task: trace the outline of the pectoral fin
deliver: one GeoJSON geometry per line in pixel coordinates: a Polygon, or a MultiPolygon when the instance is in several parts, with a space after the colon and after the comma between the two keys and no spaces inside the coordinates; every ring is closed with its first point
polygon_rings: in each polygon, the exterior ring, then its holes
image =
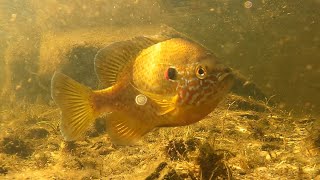
{"type": "Polygon", "coordinates": [[[163,115],[168,113],[172,111],[176,108],[176,102],[178,98],[178,95],[172,96],[166,96],[158,94],[148,92],[135,87],[138,91],[146,96],[155,102],[158,106],[157,114],[159,115],[163,115]]]}

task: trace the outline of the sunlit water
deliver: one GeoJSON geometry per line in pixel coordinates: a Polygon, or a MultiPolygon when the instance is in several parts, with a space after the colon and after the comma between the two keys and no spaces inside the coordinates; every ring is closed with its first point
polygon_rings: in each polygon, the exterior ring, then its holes
{"type": "MultiPolygon", "coordinates": [[[[318,79],[320,77],[319,56],[320,27],[318,10],[320,2],[316,0],[304,1],[287,1],[283,0],[274,2],[268,1],[230,1],[226,0],[212,1],[172,1],[168,0],[150,1],[97,1],[93,3],[84,1],[19,1],[15,2],[2,0],[1,5],[1,47],[0,51],[1,59],[1,83],[2,91],[12,91],[21,97],[26,96],[32,100],[38,92],[40,87],[27,81],[36,81],[34,74],[41,72],[45,69],[51,68],[51,72],[55,67],[40,67],[38,61],[60,61],[53,59],[43,59],[50,58],[50,51],[44,41],[62,37],[49,36],[56,33],[68,37],[64,32],[72,35],[73,31],[93,31],[97,32],[110,31],[103,36],[118,36],[112,35],[112,31],[120,27],[129,27],[142,28],[134,35],[143,34],[143,26],[150,25],[166,24],[185,34],[213,50],[224,61],[242,73],[266,92],[270,97],[281,102],[280,107],[289,111],[293,108],[294,114],[315,114],[319,113],[320,93],[320,85],[318,79]]],[[[82,54],[95,54],[95,49],[82,54]]],[[[50,84],[43,84],[42,90],[50,84]]]]}

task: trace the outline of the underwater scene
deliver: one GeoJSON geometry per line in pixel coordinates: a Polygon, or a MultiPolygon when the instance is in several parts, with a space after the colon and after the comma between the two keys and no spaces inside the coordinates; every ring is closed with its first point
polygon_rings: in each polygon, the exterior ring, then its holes
{"type": "Polygon", "coordinates": [[[98,0],[0,0],[0,179],[105,179],[124,180],[128,179],[155,180],[268,179],[320,179],[320,0],[98,0]]]}

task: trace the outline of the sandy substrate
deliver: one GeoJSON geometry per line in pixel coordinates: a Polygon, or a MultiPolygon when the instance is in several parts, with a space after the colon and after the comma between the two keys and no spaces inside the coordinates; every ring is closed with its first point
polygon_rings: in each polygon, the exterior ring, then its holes
{"type": "Polygon", "coordinates": [[[50,106],[22,103],[1,107],[0,162],[0,179],[29,179],[127,179],[131,178],[138,179],[240,179],[319,179],[320,158],[319,153],[319,136],[312,128],[319,119],[310,117],[302,118],[294,118],[282,112],[277,112],[265,104],[230,94],[227,99],[213,112],[203,120],[190,126],[171,128],[161,128],[149,133],[135,146],[114,146],[110,141],[105,129],[105,119],[98,119],[94,127],[88,132],[85,140],[71,143],[64,142],[59,132],[58,126],[59,118],[59,110],[54,106],[50,106]]]}

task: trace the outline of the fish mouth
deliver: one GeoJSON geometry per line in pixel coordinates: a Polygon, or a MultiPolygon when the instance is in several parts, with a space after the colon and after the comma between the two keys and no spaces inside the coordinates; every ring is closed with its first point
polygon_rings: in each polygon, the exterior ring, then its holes
{"type": "Polygon", "coordinates": [[[225,81],[232,81],[234,78],[234,74],[231,72],[233,72],[232,69],[224,66],[219,66],[218,69],[218,71],[215,76],[217,80],[219,83],[223,83],[225,81]]]}
{"type": "Polygon", "coordinates": [[[221,73],[216,76],[218,81],[220,84],[228,89],[230,89],[233,84],[235,77],[235,75],[231,72],[227,72],[225,73],[221,73]]]}
{"type": "Polygon", "coordinates": [[[219,82],[225,81],[227,79],[233,79],[233,74],[230,72],[226,73],[220,73],[216,76],[219,82]]]}

